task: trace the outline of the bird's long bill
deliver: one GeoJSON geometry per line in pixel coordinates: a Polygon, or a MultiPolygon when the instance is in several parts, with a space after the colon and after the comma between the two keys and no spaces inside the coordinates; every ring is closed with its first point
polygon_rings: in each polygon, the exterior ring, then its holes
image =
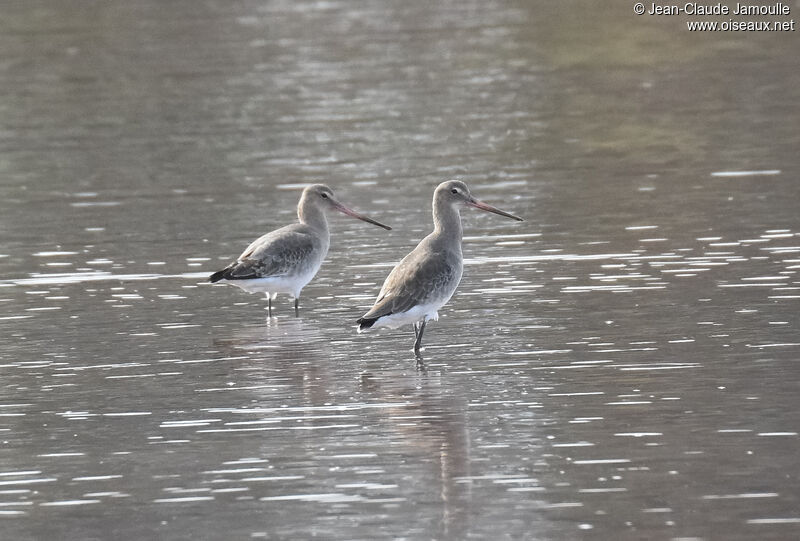
{"type": "Polygon", "coordinates": [[[471,199],[471,200],[467,202],[468,205],[482,210],[490,212],[509,218],[519,221],[523,221],[523,219],[519,217],[509,213],[487,204],[481,201],[475,199],[471,199]]]}
{"type": "Polygon", "coordinates": [[[336,201],[334,205],[336,209],[343,213],[347,215],[383,228],[387,230],[391,230],[392,228],[368,217],[358,213],[336,201]]]}

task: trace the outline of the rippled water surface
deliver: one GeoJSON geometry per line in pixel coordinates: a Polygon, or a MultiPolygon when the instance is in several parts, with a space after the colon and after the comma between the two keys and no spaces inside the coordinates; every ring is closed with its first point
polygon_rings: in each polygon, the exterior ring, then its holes
{"type": "Polygon", "coordinates": [[[636,18],[626,3],[600,9],[573,2],[185,1],[88,2],[36,0],[6,4],[0,26],[0,533],[1,539],[628,539],[779,540],[800,538],[800,152],[800,65],[795,34],[734,33],[688,34],[678,19],[636,18]],[[464,210],[466,268],[460,289],[425,333],[424,369],[415,369],[411,328],[357,335],[354,321],[369,307],[390,268],[431,228],[430,197],[437,182],[454,177],[467,181],[478,197],[527,219],[522,223],[464,210]],[[294,318],[291,298],[280,296],[269,320],[263,298],[204,281],[259,235],[293,220],[300,185],[321,181],[331,184],[345,202],[394,227],[390,232],[336,215],[328,261],[302,294],[300,318],[294,318]]]}

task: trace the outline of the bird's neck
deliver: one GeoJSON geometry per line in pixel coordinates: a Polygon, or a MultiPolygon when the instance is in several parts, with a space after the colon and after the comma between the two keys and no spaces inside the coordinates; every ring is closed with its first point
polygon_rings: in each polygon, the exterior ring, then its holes
{"type": "Polygon", "coordinates": [[[316,205],[314,205],[304,197],[300,202],[297,210],[298,218],[300,222],[309,226],[318,231],[328,233],[328,225],[326,213],[316,205]]]}
{"type": "Polygon", "coordinates": [[[462,228],[459,210],[455,205],[437,202],[434,202],[433,208],[434,232],[438,237],[446,241],[449,241],[460,248],[462,237],[462,228]]]}

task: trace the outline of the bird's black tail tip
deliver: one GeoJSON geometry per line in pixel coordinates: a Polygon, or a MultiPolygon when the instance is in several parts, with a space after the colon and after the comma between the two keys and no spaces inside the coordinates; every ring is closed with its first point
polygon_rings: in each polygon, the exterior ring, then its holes
{"type": "Polygon", "coordinates": [[[362,317],[355,322],[359,324],[358,330],[359,332],[370,328],[374,325],[378,318],[366,318],[362,317]]]}
{"type": "Polygon", "coordinates": [[[208,281],[212,283],[215,283],[225,278],[225,274],[228,269],[224,269],[214,273],[209,276],[208,281]]]}

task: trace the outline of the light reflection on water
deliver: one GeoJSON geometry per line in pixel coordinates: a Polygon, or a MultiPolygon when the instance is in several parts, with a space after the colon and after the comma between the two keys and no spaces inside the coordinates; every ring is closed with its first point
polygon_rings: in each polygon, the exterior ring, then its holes
{"type": "Polygon", "coordinates": [[[688,36],[683,44],[670,29],[651,22],[635,33],[610,11],[591,15],[564,3],[413,3],[390,7],[377,3],[113,3],[67,10],[47,1],[9,7],[0,47],[4,86],[0,172],[0,319],[5,345],[0,351],[0,530],[8,539],[165,538],[483,539],[488,537],[573,539],[588,535],[611,539],[790,539],[799,531],[797,382],[800,228],[797,211],[797,59],[776,36],[688,36]],[[411,329],[357,335],[354,320],[370,306],[388,270],[430,230],[430,191],[441,179],[464,178],[480,198],[525,217],[524,228],[465,210],[465,277],[457,294],[426,331],[425,370],[415,370],[411,329]],[[262,232],[293,220],[298,188],[316,181],[331,183],[349,202],[395,228],[385,233],[333,216],[330,257],[301,298],[301,318],[294,318],[291,300],[280,296],[269,319],[262,298],[204,280],[262,232]]]}
{"type": "MultiPolygon", "coordinates": [[[[606,245],[574,245],[574,250],[537,255],[491,255],[494,251],[529,250],[537,235],[512,248],[502,243],[515,234],[466,239],[467,278],[442,320],[430,328],[424,373],[413,370],[410,333],[395,330],[365,337],[353,334],[352,316],[371,301],[371,295],[351,291],[377,289],[386,265],[327,265],[320,279],[345,283],[333,296],[319,283],[303,301],[303,318],[293,318],[287,299],[276,317],[267,319],[261,299],[203,283],[206,273],[134,274],[100,272],[42,273],[3,282],[7,306],[25,306],[24,313],[5,316],[15,338],[34,341],[35,348],[14,344],[3,356],[9,394],[3,409],[7,442],[27,452],[8,462],[0,481],[9,517],[37,517],[46,510],[99,507],[113,514],[120,501],[153,506],[254,509],[275,521],[279,535],[303,529],[302,524],[281,517],[282,505],[308,505],[321,520],[347,512],[349,523],[313,527],[325,536],[356,535],[366,517],[417,517],[412,534],[461,538],[470,533],[489,534],[488,524],[504,520],[505,507],[526,515],[517,532],[533,528],[559,538],[556,525],[576,520],[591,529],[616,529],[607,516],[617,514],[654,531],[673,527],[697,505],[710,515],[736,510],[735,502],[785,510],[784,516],[747,518],[748,526],[775,527],[795,524],[785,501],[793,485],[760,469],[760,460],[780,461],[799,438],[791,410],[778,406],[794,392],[778,371],[765,378],[761,366],[781,366],[800,346],[792,334],[797,315],[773,303],[793,302],[794,232],[769,229],[733,243],[720,236],[700,237],[684,249],[667,238],[657,249],[634,242],[629,252],[605,252],[606,245]],[[54,341],[38,332],[61,322],[78,335],[54,341]],[[516,312],[514,326],[498,324],[523,298],[537,309],[516,312]],[[100,344],[85,344],[85,326],[101,329],[100,344]],[[700,296],[694,304],[674,306],[685,288],[700,296]],[[706,475],[710,467],[738,474],[722,482],[706,475]],[[686,478],[706,478],[687,493],[686,478]],[[73,304],[99,307],[96,314],[74,309],[73,304]],[[127,315],[118,321],[106,321],[114,309],[127,315]],[[727,297],[732,290],[748,291],[747,297],[727,297]],[[347,287],[347,276],[355,271],[357,281],[347,287]],[[765,406],[777,414],[763,417],[765,406]]],[[[244,522],[242,533],[263,531],[244,522]]],[[[94,256],[60,252],[51,257],[94,256]]],[[[367,245],[356,245],[355,254],[368,252],[367,245]]],[[[638,233],[643,225],[623,228],[638,233]]]]}

